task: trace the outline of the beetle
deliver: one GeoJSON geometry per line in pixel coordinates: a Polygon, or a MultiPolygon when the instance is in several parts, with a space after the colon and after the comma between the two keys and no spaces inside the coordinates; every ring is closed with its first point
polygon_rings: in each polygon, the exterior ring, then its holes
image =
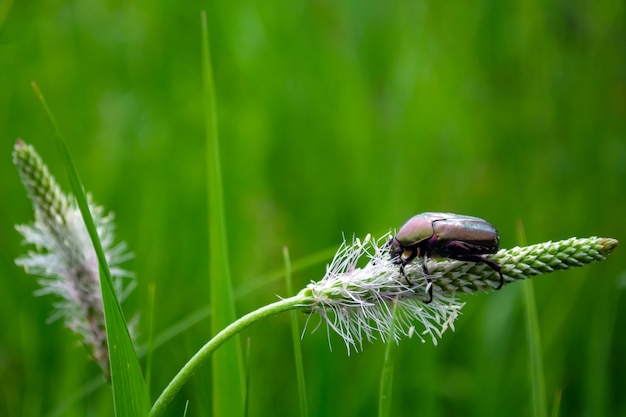
{"type": "MultiPolygon", "coordinates": [[[[500,289],[504,285],[504,280],[500,265],[480,255],[496,253],[499,248],[499,237],[497,229],[485,220],[475,217],[450,213],[426,212],[414,216],[405,223],[396,234],[387,243],[392,262],[400,265],[400,271],[404,276],[404,267],[416,258],[420,258],[428,284],[432,283],[425,261],[427,257],[440,258],[448,258],[456,260],[484,263],[500,274],[500,282],[496,290],[500,289]]],[[[430,297],[425,303],[430,303],[433,297],[431,284],[428,292],[430,297]]]]}

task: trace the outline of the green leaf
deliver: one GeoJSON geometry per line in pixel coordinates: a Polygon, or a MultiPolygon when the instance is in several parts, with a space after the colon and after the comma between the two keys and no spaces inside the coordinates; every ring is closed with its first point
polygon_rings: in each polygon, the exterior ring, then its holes
{"type": "MultiPolygon", "coordinates": [[[[215,101],[215,92],[210,55],[210,49],[206,13],[202,11],[203,71],[204,99],[206,114],[207,163],[208,209],[209,241],[209,254],[210,300],[213,311],[211,318],[211,333],[215,334],[236,320],[233,292],[231,282],[227,244],[226,224],[224,208],[216,106],[215,101]]],[[[239,336],[235,337],[214,354],[212,363],[213,415],[221,417],[241,416],[243,412],[243,362],[239,336]]]]}
{"type": "Polygon", "coordinates": [[[84,189],[62,134],[44,98],[37,85],[33,82],[33,88],[53,125],[55,141],[64,160],[68,178],[99,261],[100,269],[100,282],[101,286],[111,370],[111,379],[116,416],[140,416],[147,415],[149,408],[149,400],[146,386],[121,307],[115,294],[110,271],[88,204],[84,189]]]}

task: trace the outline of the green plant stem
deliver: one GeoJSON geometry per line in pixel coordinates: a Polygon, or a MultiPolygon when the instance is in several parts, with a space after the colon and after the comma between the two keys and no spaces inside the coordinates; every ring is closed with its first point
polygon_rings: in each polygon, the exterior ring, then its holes
{"type": "Polygon", "coordinates": [[[301,293],[296,296],[284,299],[260,308],[240,318],[226,327],[208,342],[191,358],[171,381],[155,402],[149,414],[150,417],[156,417],[161,415],[177,393],[199,367],[210,358],[212,353],[224,343],[231,338],[253,323],[267,317],[274,315],[312,303],[311,298],[301,293]]]}

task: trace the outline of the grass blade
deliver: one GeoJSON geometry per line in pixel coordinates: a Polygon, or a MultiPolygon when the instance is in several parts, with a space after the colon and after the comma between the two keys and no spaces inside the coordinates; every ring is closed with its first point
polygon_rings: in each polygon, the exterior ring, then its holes
{"type": "Polygon", "coordinates": [[[54,132],[53,136],[63,158],[69,181],[99,261],[100,271],[100,281],[105,317],[107,340],[109,350],[113,396],[116,416],[139,416],[146,415],[149,409],[149,400],[146,386],[121,307],[115,293],[108,264],[90,211],[85,193],[77,171],[65,142],[64,138],[44,98],[37,85],[33,82],[33,89],[41,102],[53,126],[54,132]]]}
{"type": "Polygon", "coordinates": [[[555,393],[552,409],[550,416],[553,417],[558,417],[560,412],[560,407],[562,396],[562,392],[563,391],[559,390],[555,393]]]}
{"type": "MultiPolygon", "coordinates": [[[[308,417],[308,411],[306,395],[304,372],[302,356],[302,348],[300,336],[300,331],[295,310],[290,312],[292,332],[292,336],[294,352],[294,358],[297,376],[300,411],[300,415],[303,417],[308,417]]],[[[292,276],[292,270],[291,261],[289,255],[288,248],[285,246],[283,252],[285,264],[285,277],[288,296],[293,295],[292,276]]]]}
{"type": "MultiPolygon", "coordinates": [[[[393,337],[393,329],[391,329],[388,338],[380,380],[379,393],[379,400],[378,417],[390,417],[391,405],[394,367],[395,359],[395,354],[397,346],[396,342],[393,337]]],[[[396,303],[394,303],[393,310],[393,320],[392,325],[394,325],[396,320],[396,303]]]]}
{"type": "MultiPolygon", "coordinates": [[[[204,99],[206,114],[207,167],[208,205],[210,299],[212,309],[211,324],[212,333],[216,334],[236,319],[228,256],[226,226],[224,207],[215,94],[211,62],[207,20],[204,10],[201,15],[202,27],[202,51],[204,99]]],[[[222,417],[241,416],[243,411],[243,370],[242,355],[239,337],[235,337],[214,354],[212,363],[213,415],[222,417]]]]}
{"type": "MultiPolygon", "coordinates": [[[[534,292],[534,285],[532,280],[526,280],[523,284],[524,302],[526,317],[530,357],[530,366],[532,386],[533,414],[536,417],[547,417],[548,413],[542,352],[541,345],[541,337],[534,292]]],[[[518,225],[518,245],[523,246],[526,242],[523,226],[520,221],[518,225]]]]}
{"type": "MultiPolygon", "coordinates": [[[[147,316],[148,324],[148,334],[145,355],[145,379],[148,392],[148,396],[150,396],[149,388],[151,384],[153,357],[154,347],[155,349],[154,340],[154,322],[155,300],[155,286],[154,282],[150,282],[148,286],[148,318],[147,316]]],[[[140,352],[137,353],[141,356],[140,352]]]]}
{"type": "Polygon", "coordinates": [[[251,370],[250,363],[251,341],[248,337],[246,341],[245,360],[245,379],[244,402],[244,411],[243,416],[246,417],[249,415],[249,398],[250,378],[251,370]]]}

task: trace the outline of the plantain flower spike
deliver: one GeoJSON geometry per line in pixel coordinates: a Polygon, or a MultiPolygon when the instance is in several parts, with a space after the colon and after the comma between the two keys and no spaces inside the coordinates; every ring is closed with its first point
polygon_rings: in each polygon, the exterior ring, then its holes
{"type": "MultiPolygon", "coordinates": [[[[54,309],[48,321],[63,319],[65,325],[79,336],[83,345],[88,349],[90,355],[99,365],[108,380],[110,373],[109,360],[99,276],[98,260],[75,198],[62,192],[48,169],[32,146],[18,139],[14,147],[13,159],[29,198],[33,204],[36,219],[33,223],[16,226],[17,231],[24,237],[24,243],[35,247],[25,255],[16,259],[16,264],[23,267],[27,273],[39,276],[40,287],[35,295],[55,295],[54,309]]],[[[114,233],[113,214],[105,214],[103,208],[94,204],[88,196],[89,205],[111,272],[116,294],[121,303],[135,286],[131,273],[118,266],[133,256],[127,252],[125,243],[114,244],[114,233]]]]}
{"type": "MultiPolygon", "coordinates": [[[[368,235],[364,240],[354,239],[350,244],[344,240],[321,281],[311,283],[299,294],[311,301],[303,308],[305,312],[318,313],[326,323],[327,327],[340,335],[349,349],[362,350],[363,341],[381,340],[386,341],[390,338],[397,343],[402,337],[418,336],[422,342],[429,338],[435,345],[447,329],[454,329],[454,323],[464,305],[458,298],[460,294],[490,291],[499,287],[500,275],[486,264],[445,259],[437,261],[427,258],[426,263],[431,280],[427,280],[420,262],[416,261],[405,266],[403,275],[399,270],[399,266],[391,260],[386,243],[392,237],[390,233],[375,240],[368,235]],[[433,297],[431,302],[426,302],[431,284],[433,297]]],[[[505,285],[538,275],[602,260],[617,246],[618,241],[610,238],[577,238],[500,250],[495,254],[485,256],[502,266],[505,285]]]]}

